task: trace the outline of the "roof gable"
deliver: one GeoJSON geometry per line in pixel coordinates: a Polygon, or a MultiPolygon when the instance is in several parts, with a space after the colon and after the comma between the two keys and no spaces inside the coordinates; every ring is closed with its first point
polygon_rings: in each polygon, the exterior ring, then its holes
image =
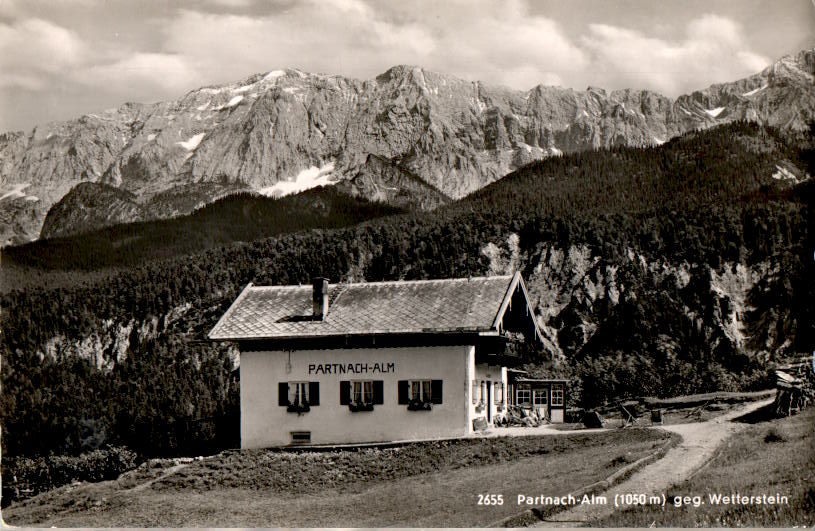
{"type": "Polygon", "coordinates": [[[310,338],[357,335],[443,333],[468,332],[498,332],[505,313],[520,285],[526,302],[526,293],[519,273],[514,275],[456,279],[335,284],[329,284],[329,308],[325,320],[314,320],[312,316],[312,286],[247,286],[208,335],[211,340],[240,340],[310,338]]]}

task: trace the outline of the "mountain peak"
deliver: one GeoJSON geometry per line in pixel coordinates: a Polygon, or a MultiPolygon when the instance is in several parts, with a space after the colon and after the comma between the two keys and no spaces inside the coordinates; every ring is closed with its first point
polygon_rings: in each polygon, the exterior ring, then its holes
{"type": "MultiPolygon", "coordinates": [[[[472,192],[532,161],[557,154],[613,146],[659,144],[685,132],[738,120],[749,120],[781,128],[802,129],[815,111],[813,81],[814,49],[778,60],[769,70],[735,82],[715,85],[674,100],[648,91],[629,89],[611,91],[590,87],[584,92],[542,85],[527,91],[485,85],[406,64],[395,65],[371,81],[356,80],[338,76],[306,73],[290,68],[258,73],[231,84],[203,87],[176,100],[151,104],[122,106],[111,113],[43,126],[28,136],[0,135],[0,207],[9,212],[0,228],[0,242],[39,235],[47,211],[80,182],[105,182],[134,194],[139,207],[167,216],[182,213],[237,189],[254,190],[297,183],[303,175],[331,166],[331,183],[357,178],[355,189],[364,194],[395,198],[415,176],[453,200],[472,192]],[[14,193],[15,188],[23,185],[36,202],[14,193]],[[370,178],[387,167],[391,180],[370,178]],[[373,155],[385,162],[361,167],[373,155]]],[[[100,192],[102,200],[130,216],[120,197],[100,192]]],[[[87,219],[93,224],[110,217],[103,213],[87,219]]]]}
{"type": "Polygon", "coordinates": [[[415,65],[402,64],[393,66],[375,78],[378,83],[386,83],[395,80],[407,78],[419,74],[424,74],[424,70],[420,67],[415,65]]]}
{"type": "Polygon", "coordinates": [[[761,74],[770,77],[776,77],[795,79],[810,82],[815,82],[815,49],[806,49],[794,54],[785,55],[767,67],[761,74]]]}

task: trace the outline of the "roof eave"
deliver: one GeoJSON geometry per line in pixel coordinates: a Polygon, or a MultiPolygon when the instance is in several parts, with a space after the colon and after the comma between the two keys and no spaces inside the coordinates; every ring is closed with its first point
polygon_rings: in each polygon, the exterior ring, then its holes
{"type": "Polygon", "coordinates": [[[228,340],[214,337],[217,330],[227,318],[229,318],[235,309],[253,286],[253,282],[249,282],[239,295],[207,335],[207,339],[215,341],[228,340]]]}
{"type": "Polygon", "coordinates": [[[496,337],[501,336],[494,329],[485,327],[464,327],[452,329],[390,330],[355,332],[342,332],[323,334],[272,335],[250,336],[213,336],[212,331],[207,338],[214,341],[255,341],[274,340],[324,339],[352,337],[388,336],[411,335],[453,335],[457,334],[496,337]]]}

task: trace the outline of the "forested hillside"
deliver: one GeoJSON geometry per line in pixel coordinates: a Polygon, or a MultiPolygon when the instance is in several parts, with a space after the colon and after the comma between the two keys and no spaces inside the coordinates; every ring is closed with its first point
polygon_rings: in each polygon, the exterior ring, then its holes
{"type": "Polygon", "coordinates": [[[813,191],[812,136],[796,138],[749,123],[737,123],[712,130],[692,133],[658,147],[598,150],[535,162],[463,200],[430,213],[396,215],[345,228],[292,233],[120,269],[76,274],[58,288],[30,285],[2,297],[2,418],[4,455],[75,452],[106,442],[126,445],[144,454],[186,452],[228,444],[223,420],[236,412],[238,383],[232,378],[234,351],[229,344],[207,344],[204,336],[245,284],[292,284],[308,282],[317,273],[338,281],[459,277],[520,269],[528,281],[538,319],[547,336],[547,349],[534,359],[538,370],[570,376],[576,405],[592,405],[622,396],[761,387],[774,357],[813,345],[812,227],[807,225],[813,191]]]}
{"type": "Polygon", "coordinates": [[[166,220],[124,224],[69,237],[39,240],[31,243],[3,249],[7,265],[45,270],[92,270],[110,267],[129,267],[157,259],[191,254],[213,247],[240,241],[250,241],[280,234],[320,228],[326,229],[345,227],[370,219],[402,212],[401,209],[379,203],[374,203],[339,192],[333,187],[322,187],[280,198],[273,198],[246,192],[229,195],[188,215],[166,220]]]}

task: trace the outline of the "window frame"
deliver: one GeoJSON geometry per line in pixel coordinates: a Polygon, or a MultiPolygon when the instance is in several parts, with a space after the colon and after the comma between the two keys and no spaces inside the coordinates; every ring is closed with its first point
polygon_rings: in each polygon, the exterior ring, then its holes
{"type": "Polygon", "coordinates": [[[530,384],[518,383],[520,384],[516,384],[515,393],[516,391],[516,406],[532,406],[532,392],[530,384]],[[522,400],[521,397],[522,393],[526,396],[526,400],[522,400]]]}
{"type": "Polygon", "coordinates": [[[432,379],[408,379],[408,401],[418,402],[424,404],[432,403],[432,379]],[[414,388],[416,384],[418,387],[419,397],[415,397],[414,388]]]}
{"type": "Polygon", "coordinates": [[[443,391],[444,379],[422,378],[411,378],[413,379],[397,380],[397,403],[400,405],[406,405],[409,411],[430,411],[434,405],[439,405],[443,404],[444,389],[443,391]]]}
{"type": "Polygon", "coordinates": [[[563,407],[565,404],[565,385],[561,383],[553,384],[551,392],[552,392],[551,405],[553,407],[563,407]]]}
{"type": "Polygon", "coordinates": [[[287,408],[287,412],[300,414],[310,411],[311,407],[319,405],[319,381],[293,380],[291,381],[280,381],[278,384],[278,405],[287,408]]]}
{"type": "Polygon", "coordinates": [[[532,390],[532,404],[534,407],[549,406],[549,390],[546,388],[538,388],[532,390]],[[539,393],[542,394],[543,400],[542,402],[538,402],[539,393]]]}
{"type": "Polygon", "coordinates": [[[364,405],[374,405],[373,388],[373,384],[374,380],[350,380],[350,384],[349,389],[350,393],[349,400],[349,404],[364,405]],[[357,391],[357,386],[359,386],[359,395],[360,399],[356,401],[357,391]],[[366,401],[366,394],[368,399],[366,401]]]}
{"type": "Polygon", "coordinates": [[[288,393],[287,395],[290,405],[294,407],[298,406],[305,406],[310,405],[309,400],[309,390],[310,382],[306,381],[288,381],[288,393]],[[304,394],[304,398],[298,400],[297,398],[298,394],[304,394]],[[294,385],[294,393],[291,391],[294,385]]]}

